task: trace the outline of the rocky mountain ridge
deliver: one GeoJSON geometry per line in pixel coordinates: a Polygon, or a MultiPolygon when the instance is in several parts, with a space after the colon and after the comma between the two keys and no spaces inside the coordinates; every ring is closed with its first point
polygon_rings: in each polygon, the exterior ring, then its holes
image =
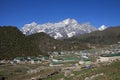
{"type": "Polygon", "coordinates": [[[43,32],[50,35],[52,37],[56,39],[67,38],[68,38],[82,34],[89,33],[97,30],[96,28],[89,23],[79,24],[75,19],[71,19],[69,18],[67,19],[66,19],[62,21],[56,23],[52,23],[38,24],[35,22],[33,22],[29,24],[25,24],[22,29],[21,31],[24,33],[22,34],[29,35],[37,33],[43,32]]]}

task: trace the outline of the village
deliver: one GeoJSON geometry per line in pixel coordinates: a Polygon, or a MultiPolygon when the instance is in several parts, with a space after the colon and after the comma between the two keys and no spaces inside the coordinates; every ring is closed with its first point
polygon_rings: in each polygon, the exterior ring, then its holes
{"type": "MultiPolygon", "coordinates": [[[[64,73],[64,77],[73,76],[75,75],[70,72],[73,71],[81,71],[81,70],[86,68],[88,69],[98,67],[102,64],[108,65],[107,64],[117,61],[120,61],[120,45],[115,45],[117,44],[113,45],[112,45],[109,47],[97,49],[86,50],[78,51],[64,51],[58,52],[56,51],[52,52],[48,52],[49,56],[44,56],[40,55],[36,57],[36,56],[21,57],[23,56],[16,57],[12,60],[0,60],[0,67],[9,66],[18,66],[20,67],[20,71],[18,69],[17,76],[19,72],[20,72],[20,76],[22,74],[32,75],[33,76],[32,77],[29,77],[28,80],[38,80],[45,79],[49,78],[49,77],[60,73],[64,73]],[[45,73],[45,74],[41,73],[42,70],[43,73],[45,70],[50,71],[49,73],[45,73]],[[34,77],[33,74],[37,74],[38,75],[34,75],[34,77]],[[42,74],[41,76],[40,73],[42,74]]],[[[13,80],[12,79],[8,78],[4,80],[13,80]]],[[[2,75],[2,70],[0,70],[0,75],[2,75]]],[[[5,74],[6,77],[8,74],[7,72],[7,75],[5,74]]],[[[103,76],[103,73],[99,74],[101,75],[102,74],[103,76]]],[[[25,80],[27,80],[26,78],[25,80]]],[[[4,70],[3,71],[4,73],[4,70]]]]}

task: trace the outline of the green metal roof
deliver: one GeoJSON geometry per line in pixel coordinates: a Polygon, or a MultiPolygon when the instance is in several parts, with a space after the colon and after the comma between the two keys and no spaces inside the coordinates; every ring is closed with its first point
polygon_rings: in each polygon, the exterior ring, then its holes
{"type": "Polygon", "coordinates": [[[31,60],[37,61],[39,60],[35,57],[31,57],[31,60]]]}
{"type": "Polygon", "coordinates": [[[66,58],[63,60],[78,60],[78,58],[66,58]]]}
{"type": "Polygon", "coordinates": [[[21,60],[25,60],[25,58],[23,57],[16,57],[13,59],[21,60]]]}
{"type": "Polygon", "coordinates": [[[83,61],[90,61],[90,60],[86,58],[82,58],[83,61]]]}
{"type": "Polygon", "coordinates": [[[52,62],[53,65],[62,64],[64,63],[62,62],[52,62]]]}
{"type": "Polygon", "coordinates": [[[103,57],[109,57],[120,56],[120,53],[116,53],[118,54],[105,54],[101,56],[103,57]]]}

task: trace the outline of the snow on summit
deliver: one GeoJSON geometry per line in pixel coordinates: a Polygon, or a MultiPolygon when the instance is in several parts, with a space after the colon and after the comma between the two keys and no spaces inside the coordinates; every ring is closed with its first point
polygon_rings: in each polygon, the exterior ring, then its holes
{"type": "Polygon", "coordinates": [[[70,24],[78,24],[78,23],[75,19],[71,19],[69,18],[62,21],[62,22],[67,25],[70,24]]]}
{"type": "Polygon", "coordinates": [[[104,25],[103,25],[99,28],[97,29],[101,31],[102,31],[106,29],[108,27],[104,25]]]}
{"type": "Polygon", "coordinates": [[[78,20],[67,18],[69,19],[66,19],[62,21],[56,23],[52,23],[38,24],[34,22],[33,22],[29,24],[25,24],[22,29],[21,31],[24,33],[22,34],[29,35],[41,32],[46,32],[44,33],[51,35],[49,36],[56,38],[54,39],[67,38],[72,37],[80,34],[89,33],[93,31],[96,31],[97,29],[89,23],[80,24],[76,21],[78,20]]]}

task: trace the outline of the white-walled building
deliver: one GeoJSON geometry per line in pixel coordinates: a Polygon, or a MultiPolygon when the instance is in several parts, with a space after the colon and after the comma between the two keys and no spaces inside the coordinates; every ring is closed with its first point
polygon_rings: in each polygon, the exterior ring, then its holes
{"type": "Polygon", "coordinates": [[[110,62],[116,60],[120,60],[120,56],[114,56],[112,57],[99,57],[101,58],[97,59],[97,62],[110,62]]]}

